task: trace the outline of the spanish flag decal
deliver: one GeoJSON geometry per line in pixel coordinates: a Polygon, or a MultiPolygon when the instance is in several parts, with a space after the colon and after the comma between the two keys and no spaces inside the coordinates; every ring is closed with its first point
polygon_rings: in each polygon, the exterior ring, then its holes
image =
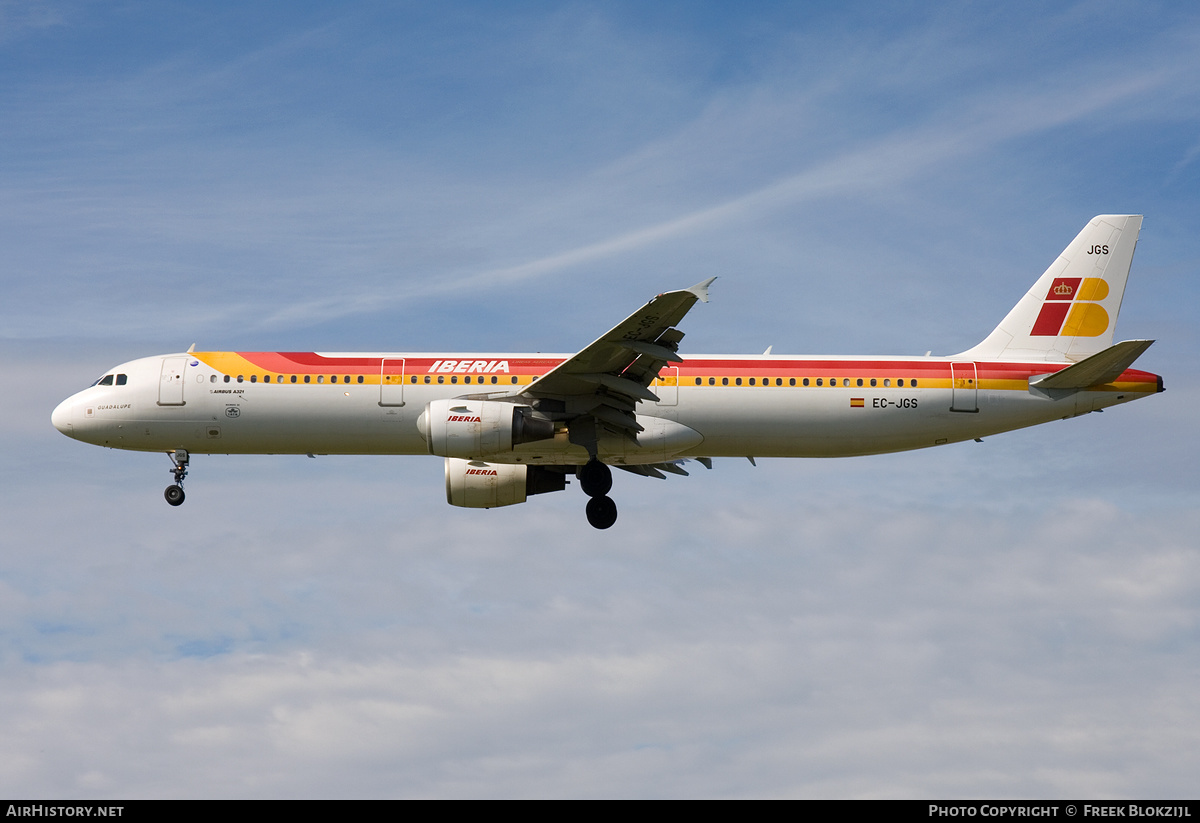
{"type": "Polygon", "coordinates": [[[850,398],[850,408],[864,408],[864,398],[850,398]]]}

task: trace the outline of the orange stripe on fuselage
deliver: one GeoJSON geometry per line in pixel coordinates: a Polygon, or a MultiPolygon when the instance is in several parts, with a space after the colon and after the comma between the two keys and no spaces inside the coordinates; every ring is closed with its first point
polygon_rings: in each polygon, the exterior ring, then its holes
{"type": "MultiPolygon", "coordinates": [[[[487,370],[502,362],[501,375],[518,377],[522,385],[563,363],[562,358],[445,355],[395,356],[327,356],[309,352],[196,352],[191,355],[220,373],[232,376],[259,374],[282,375],[363,375],[365,384],[379,384],[381,373],[413,375],[440,374],[475,375],[496,374],[487,370]],[[456,364],[453,371],[437,370],[450,361],[456,364]],[[469,364],[460,371],[457,364],[469,364]]],[[[654,384],[708,387],[707,378],[756,379],[756,388],[775,387],[776,378],[782,379],[784,388],[803,388],[789,385],[790,379],[837,379],[839,388],[846,378],[854,389],[858,379],[918,380],[918,389],[951,387],[951,362],[947,360],[843,360],[773,356],[765,359],[726,359],[690,358],[678,365],[678,383],[672,370],[654,384]]],[[[1071,364],[988,362],[976,362],[978,388],[988,391],[1027,391],[1030,376],[1052,373],[1071,364]]],[[[1130,368],[1118,380],[1097,389],[1143,392],[1157,391],[1159,376],[1130,368]]],[[[734,384],[724,386],[719,383],[714,388],[738,388],[734,384]]]]}

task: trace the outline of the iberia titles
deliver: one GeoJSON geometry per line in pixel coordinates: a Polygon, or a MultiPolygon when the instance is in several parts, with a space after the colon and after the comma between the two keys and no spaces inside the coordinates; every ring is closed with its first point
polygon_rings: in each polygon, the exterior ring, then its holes
{"type": "Polygon", "coordinates": [[[495,373],[508,373],[510,369],[508,360],[440,360],[435,362],[428,368],[427,373],[484,373],[488,374],[495,373]]]}

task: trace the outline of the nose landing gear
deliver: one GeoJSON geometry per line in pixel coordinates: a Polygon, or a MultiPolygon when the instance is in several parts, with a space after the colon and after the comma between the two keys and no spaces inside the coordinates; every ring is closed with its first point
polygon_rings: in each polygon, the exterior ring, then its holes
{"type": "Polygon", "coordinates": [[[173,463],[172,471],[175,483],[167,487],[164,492],[164,497],[170,506],[179,506],[185,501],[185,495],[182,484],[187,474],[189,459],[188,451],[181,449],[177,449],[172,452],[167,452],[173,463]]]}
{"type": "Polygon", "coordinates": [[[593,458],[579,470],[578,475],[582,490],[590,497],[586,509],[586,513],[589,524],[598,529],[609,529],[617,520],[617,508],[615,503],[607,494],[612,488],[612,474],[610,468],[595,458],[593,458]]]}

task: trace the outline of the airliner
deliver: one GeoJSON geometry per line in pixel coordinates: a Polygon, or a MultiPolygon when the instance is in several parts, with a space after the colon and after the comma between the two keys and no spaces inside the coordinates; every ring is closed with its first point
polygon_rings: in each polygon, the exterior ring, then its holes
{"type": "Polygon", "coordinates": [[[1140,227],[1141,215],[1104,215],[1093,218],[991,333],[975,347],[954,356],[903,356],[679,355],[680,323],[697,301],[707,302],[713,277],[690,288],[660,294],[576,354],[234,352],[190,350],[124,362],[55,408],[51,423],[68,437],[108,448],[167,453],[174,479],[163,495],[173,507],[184,503],[183,482],[194,454],[427,454],[443,457],[447,500],[454,507],[491,508],[526,502],[528,496],[562,490],[573,477],[587,497],[586,517],[594,528],[607,529],[617,520],[610,467],[649,477],[686,474],[689,459],[711,469],[714,457],[829,457],[879,454],[965,441],[1097,411],[1163,391],[1162,377],[1129,368],[1153,340],[1112,341],[1140,227]]]}

